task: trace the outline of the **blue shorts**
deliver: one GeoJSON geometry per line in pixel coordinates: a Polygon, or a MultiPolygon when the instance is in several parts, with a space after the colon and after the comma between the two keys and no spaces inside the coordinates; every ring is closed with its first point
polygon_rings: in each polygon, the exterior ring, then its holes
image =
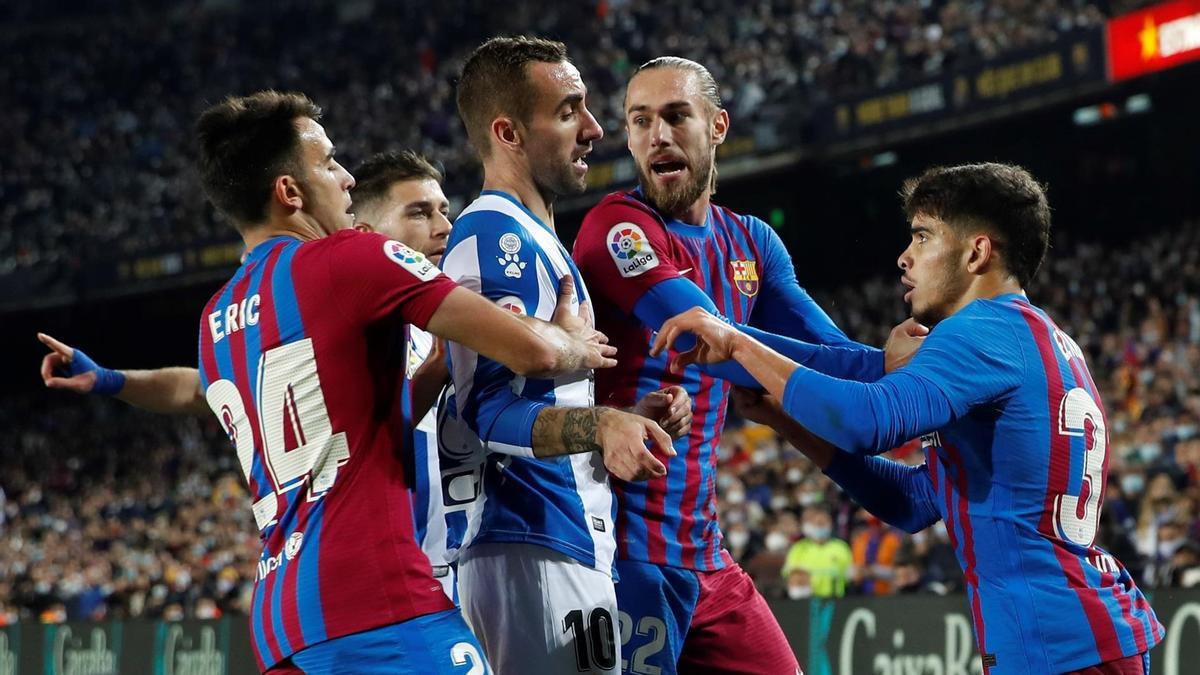
{"type": "Polygon", "coordinates": [[[309,647],[291,656],[292,667],[304,673],[360,675],[388,674],[453,675],[490,675],[492,671],[484,659],[482,649],[456,608],[369,630],[333,639],[309,647]]]}
{"type": "Polygon", "coordinates": [[[792,675],[800,671],[795,656],[773,614],[747,574],[727,556],[725,568],[710,573],[630,561],[617,561],[619,579],[616,588],[622,646],[622,673],[629,675],[675,675],[680,672],[696,675],[792,675]]]}

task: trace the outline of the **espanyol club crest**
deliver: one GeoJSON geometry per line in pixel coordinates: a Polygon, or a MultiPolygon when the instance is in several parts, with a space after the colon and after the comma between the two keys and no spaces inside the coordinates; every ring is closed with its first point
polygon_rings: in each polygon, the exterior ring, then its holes
{"type": "Polygon", "coordinates": [[[759,290],[760,282],[757,272],[755,260],[732,260],[730,264],[732,268],[732,276],[734,284],[741,293],[747,296],[755,296],[759,290]]]}

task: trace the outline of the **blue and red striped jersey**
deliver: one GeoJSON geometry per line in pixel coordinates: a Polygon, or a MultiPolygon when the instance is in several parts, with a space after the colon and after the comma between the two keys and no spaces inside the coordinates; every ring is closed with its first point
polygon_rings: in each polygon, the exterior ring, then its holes
{"type": "Polygon", "coordinates": [[[683,385],[693,400],[694,419],[690,434],[674,442],[678,455],[669,461],[667,476],[633,484],[611,479],[618,501],[616,530],[618,558],[706,571],[724,568],[728,563],[722,555],[715,494],[717,446],[725,421],[730,384],[689,366],[681,375],[668,372],[668,355],[648,357],[653,330],[634,317],[633,307],[654,285],[666,279],[685,278],[695,283],[727,318],[739,323],[750,323],[760,300],[796,286],[793,264],[777,235],[763,221],[714,205],[710,207],[706,225],[698,226],[664,218],[634,192],[610,194],[587,214],[575,241],[573,256],[593,295],[597,326],[618,349],[618,367],[596,371],[596,403],[621,407],[631,406],[648,393],[673,384],[683,385]]]}
{"type": "Polygon", "coordinates": [[[414,537],[410,476],[404,472],[405,438],[412,422],[404,420],[399,397],[405,370],[405,323],[424,327],[454,284],[420,254],[383,236],[347,230],[313,242],[278,236],[254,247],[232,279],[208,302],[201,317],[199,343],[201,378],[208,402],[230,436],[247,480],[263,545],[252,603],[251,633],[260,669],[267,669],[310,644],[452,608],[414,537]]]}
{"type": "MultiPolygon", "coordinates": [[[[1108,427],[1100,395],[1078,345],[1020,293],[975,301],[936,325],[910,364],[874,383],[851,383],[799,368],[790,377],[783,402],[788,413],[818,435],[850,452],[882,452],[920,434],[928,460],[889,498],[898,504],[875,504],[880,511],[911,514],[911,531],[943,518],[964,572],[972,618],[986,674],[1069,672],[1145,652],[1160,641],[1165,631],[1125,567],[1095,543],[1109,466],[1108,427]]],[[[838,460],[828,473],[840,482],[856,483],[869,465],[838,460]]],[[[886,484],[860,483],[867,501],[890,490],[886,484]]]]}

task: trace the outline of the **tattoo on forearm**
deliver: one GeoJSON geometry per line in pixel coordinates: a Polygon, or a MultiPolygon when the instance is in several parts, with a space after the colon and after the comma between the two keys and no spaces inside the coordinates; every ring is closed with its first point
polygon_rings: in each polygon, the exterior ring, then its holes
{"type": "Polygon", "coordinates": [[[536,456],[542,457],[598,451],[603,447],[596,441],[602,410],[591,408],[546,408],[535,420],[533,430],[533,449],[536,456]]]}

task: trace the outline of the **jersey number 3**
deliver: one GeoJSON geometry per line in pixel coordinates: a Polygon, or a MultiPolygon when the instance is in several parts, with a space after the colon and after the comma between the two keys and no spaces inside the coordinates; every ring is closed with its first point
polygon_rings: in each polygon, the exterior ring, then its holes
{"type": "Polygon", "coordinates": [[[1092,545],[1097,534],[1100,498],[1105,488],[1103,477],[1107,453],[1107,433],[1103,414],[1096,402],[1085,389],[1077,387],[1067,392],[1059,405],[1057,433],[1070,437],[1082,437],[1085,447],[1082,482],[1077,496],[1062,494],[1055,498],[1054,518],[1056,531],[1060,538],[1085,548],[1092,545]]]}
{"type": "MultiPolygon", "coordinates": [[[[318,499],[333,486],[338,468],[351,457],[346,433],[333,431],[318,374],[312,340],[308,338],[265,351],[260,360],[255,407],[259,414],[260,429],[264,447],[262,455],[274,489],[253,503],[253,511],[260,530],[274,523],[277,517],[277,496],[307,485],[304,497],[311,501],[318,499]]],[[[211,383],[206,392],[207,401],[233,441],[247,481],[251,479],[255,451],[253,430],[240,392],[233,382],[223,379],[211,383]]]]}

